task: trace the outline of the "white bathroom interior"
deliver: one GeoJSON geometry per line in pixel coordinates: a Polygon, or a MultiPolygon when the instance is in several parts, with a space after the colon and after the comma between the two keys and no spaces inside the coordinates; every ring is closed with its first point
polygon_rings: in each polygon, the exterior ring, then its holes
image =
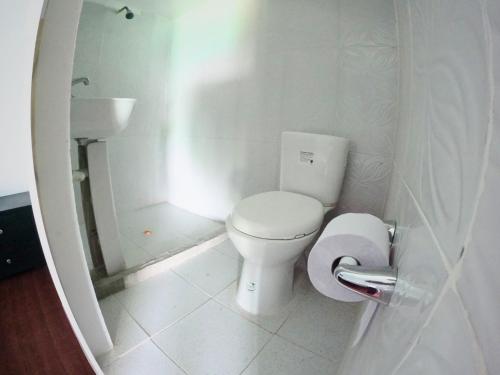
{"type": "Polygon", "coordinates": [[[483,349],[492,338],[481,326],[474,293],[466,293],[477,280],[463,269],[478,265],[463,263],[475,234],[473,223],[481,218],[479,190],[488,171],[488,153],[492,135],[488,114],[491,107],[489,1],[323,0],[85,0],[80,17],[74,58],[71,115],[71,153],[76,207],[85,256],[102,312],[115,347],[97,358],[105,374],[341,374],[481,373],[499,360],[483,349]],[[321,262],[313,253],[321,246],[321,229],[348,213],[369,214],[385,235],[378,241],[387,249],[386,266],[399,279],[389,305],[358,298],[335,300],[307,272],[321,262]],[[460,337],[456,344],[447,343],[444,333],[435,326],[455,331],[460,337]],[[394,220],[397,226],[395,238],[386,235],[394,220]]]}

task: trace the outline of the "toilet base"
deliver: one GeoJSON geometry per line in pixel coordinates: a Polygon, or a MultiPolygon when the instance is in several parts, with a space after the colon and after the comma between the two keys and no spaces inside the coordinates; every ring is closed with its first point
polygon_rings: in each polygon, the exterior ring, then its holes
{"type": "Polygon", "coordinates": [[[288,262],[266,267],[262,265],[252,263],[247,260],[244,261],[238,287],[236,299],[239,306],[246,311],[252,314],[262,314],[267,315],[275,313],[288,304],[293,295],[293,285],[294,265],[298,257],[288,261],[288,262]]]}
{"type": "Polygon", "coordinates": [[[250,236],[235,229],[230,220],[226,220],[226,226],[229,237],[244,260],[239,282],[236,300],[238,305],[244,310],[252,314],[270,315],[277,312],[291,300],[293,291],[294,265],[304,250],[316,237],[317,231],[299,238],[287,240],[276,240],[264,239],[250,236]]]}

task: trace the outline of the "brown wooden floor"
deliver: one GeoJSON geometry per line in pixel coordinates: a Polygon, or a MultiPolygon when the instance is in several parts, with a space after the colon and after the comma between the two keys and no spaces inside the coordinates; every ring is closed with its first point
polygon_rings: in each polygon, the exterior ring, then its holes
{"type": "Polygon", "coordinates": [[[70,326],[59,299],[47,268],[39,269],[27,272],[5,280],[0,280],[0,375],[45,374],[55,375],[80,374],[94,374],[83,353],[70,326]]]}

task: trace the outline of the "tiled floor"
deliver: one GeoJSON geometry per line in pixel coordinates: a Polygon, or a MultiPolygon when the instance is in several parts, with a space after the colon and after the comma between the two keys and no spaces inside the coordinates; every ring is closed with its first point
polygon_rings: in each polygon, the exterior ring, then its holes
{"type": "Polygon", "coordinates": [[[122,249],[125,259],[128,268],[143,264],[156,258],[165,258],[213,237],[223,232],[224,227],[222,223],[199,216],[167,203],[161,203],[133,211],[119,214],[118,217],[122,249]],[[144,231],[149,231],[148,236],[144,231]]]}
{"type": "Polygon", "coordinates": [[[286,375],[303,374],[334,374],[354,324],[359,306],[355,304],[340,303],[322,296],[313,289],[304,273],[298,270],[294,299],[281,313],[274,316],[257,317],[242,312],[234,302],[238,272],[241,266],[239,255],[227,239],[218,245],[180,263],[163,273],[100,301],[101,307],[116,347],[98,359],[106,374],[185,374],[246,375],[253,374],[286,375]]]}

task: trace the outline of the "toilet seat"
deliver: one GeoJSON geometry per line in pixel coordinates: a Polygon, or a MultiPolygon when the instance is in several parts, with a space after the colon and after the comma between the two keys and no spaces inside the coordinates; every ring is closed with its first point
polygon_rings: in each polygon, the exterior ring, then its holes
{"type": "Polygon", "coordinates": [[[282,191],[272,191],[251,196],[240,201],[234,209],[231,218],[231,222],[235,229],[248,235],[264,239],[279,240],[290,240],[300,238],[310,234],[318,230],[321,226],[324,215],[323,205],[316,199],[300,194],[282,191]]]}

